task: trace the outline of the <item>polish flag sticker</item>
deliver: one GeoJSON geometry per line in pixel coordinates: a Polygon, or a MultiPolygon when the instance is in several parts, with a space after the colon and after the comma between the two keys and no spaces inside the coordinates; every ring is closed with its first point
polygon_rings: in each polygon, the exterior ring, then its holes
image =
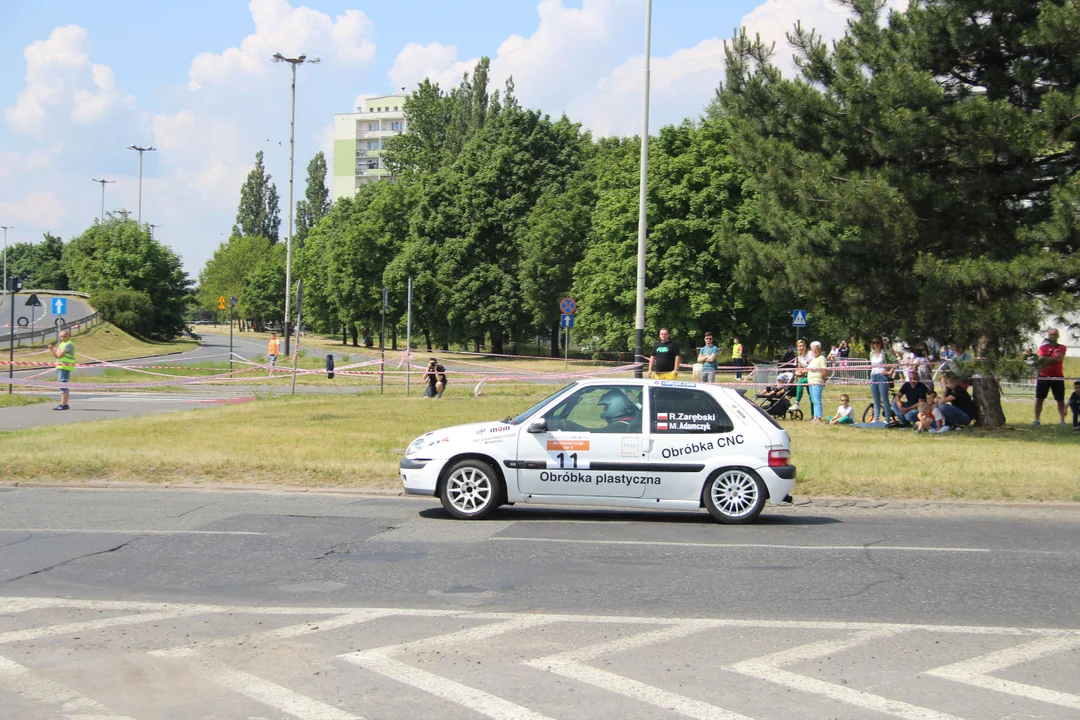
{"type": "Polygon", "coordinates": [[[669,414],[667,413],[657,413],[656,418],[657,420],[661,420],[665,421],[669,419],[669,414]]]}
{"type": "Polygon", "coordinates": [[[659,431],[663,431],[668,430],[668,423],[664,422],[658,422],[657,425],[657,430],[659,431]]]}

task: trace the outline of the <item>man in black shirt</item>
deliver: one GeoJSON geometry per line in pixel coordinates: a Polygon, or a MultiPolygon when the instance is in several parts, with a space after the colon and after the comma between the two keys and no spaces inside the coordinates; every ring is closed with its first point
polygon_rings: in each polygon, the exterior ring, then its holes
{"type": "Polygon", "coordinates": [[[975,404],[967,391],[958,380],[946,375],[945,380],[946,390],[944,394],[945,404],[940,407],[948,425],[955,427],[963,427],[969,424],[975,417],[975,404]]]}
{"type": "Polygon", "coordinates": [[[897,398],[893,405],[893,410],[896,415],[903,418],[910,423],[914,423],[918,416],[918,402],[925,400],[929,389],[926,385],[920,382],[917,370],[912,369],[908,374],[909,379],[901,387],[897,398]]]}
{"type": "Polygon", "coordinates": [[[424,396],[428,398],[441,398],[446,386],[445,367],[438,363],[437,358],[431,358],[425,374],[427,385],[424,392],[424,396]]]}
{"type": "Polygon", "coordinates": [[[670,331],[666,328],[661,328],[659,334],[660,342],[655,345],[649,360],[648,377],[653,378],[673,380],[677,378],[680,362],[680,350],[678,345],[670,339],[670,331]]]}

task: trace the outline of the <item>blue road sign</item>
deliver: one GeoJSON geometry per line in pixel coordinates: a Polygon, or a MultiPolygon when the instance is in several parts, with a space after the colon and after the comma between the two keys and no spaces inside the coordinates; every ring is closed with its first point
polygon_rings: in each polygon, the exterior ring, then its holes
{"type": "Polygon", "coordinates": [[[61,297],[56,297],[51,300],[51,306],[52,314],[57,315],[65,315],[67,307],[67,298],[61,297]]]}
{"type": "Polygon", "coordinates": [[[793,327],[806,327],[807,324],[806,319],[807,315],[805,310],[798,309],[793,311],[793,327]]]}
{"type": "Polygon", "coordinates": [[[576,301],[568,297],[560,300],[559,306],[562,314],[573,315],[576,311],[576,301]]]}
{"type": "Polygon", "coordinates": [[[570,314],[561,314],[560,327],[565,328],[570,328],[574,327],[574,315],[570,314]]]}

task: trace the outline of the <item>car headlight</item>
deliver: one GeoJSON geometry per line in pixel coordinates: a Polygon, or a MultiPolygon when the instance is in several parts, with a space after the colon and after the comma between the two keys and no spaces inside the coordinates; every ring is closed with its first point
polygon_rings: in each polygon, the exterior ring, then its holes
{"type": "Polygon", "coordinates": [[[410,444],[405,453],[406,457],[409,457],[417,453],[424,447],[425,443],[424,437],[420,437],[415,440],[410,444]]]}

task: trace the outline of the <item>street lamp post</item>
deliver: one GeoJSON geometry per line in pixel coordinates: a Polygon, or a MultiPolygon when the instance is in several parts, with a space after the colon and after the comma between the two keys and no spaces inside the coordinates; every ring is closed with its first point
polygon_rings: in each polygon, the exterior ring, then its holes
{"type": "Polygon", "coordinates": [[[293,230],[293,215],[294,211],[293,198],[294,144],[296,81],[296,69],[298,65],[306,63],[313,64],[320,63],[320,58],[315,58],[308,59],[304,53],[295,58],[289,58],[279,53],[275,53],[272,57],[272,61],[276,63],[285,62],[289,64],[291,69],[291,102],[290,135],[289,176],[288,203],[289,207],[287,233],[287,252],[285,298],[285,314],[283,328],[283,332],[285,339],[285,352],[286,356],[290,355],[289,314],[290,310],[291,274],[291,250],[293,230]]]}
{"type": "MultiPolygon", "coordinates": [[[[3,238],[4,242],[3,253],[3,289],[6,294],[7,291],[7,265],[6,261],[7,241],[7,231],[10,229],[14,229],[14,226],[8,226],[0,226],[3,230],[3,238]]],[[[14,333],[14,327],[12,327],[10,332],[14,333]]]]}
{"type": "Polygon", "coordinates": [[[148,224],[149,230],[150,228],[151,239],[155,238],[154,237],[154,229],[163,226],[159,224],[148,224]]]}
{"type": "Polygon", "coordinates": [[[156,150],[157,149],[151,146],[147,147],[140,147],[135,145],[131,145],[126,148],[139,151],[139,174],[138,197],[138,206],[137,221],[141,229],[141,192],[143,169],[143,153],[156,150]]]}
{"type": "Polygon", "coordinates": [[[93,182],[101,184],[101,209],[99,217],[99,222],[104,223],[104,209],[105,187],[106,184],[115,183],[115,181],[104,179],[96,179],[92,179],[93,182]]]}
{"type": "Polygon", "coordinates": [[[635,378],[641,378],[644,359],[645,296],[646,268],[647,200],[649,98],[650,90],[651,16],[652,0],[646,0],[644,68],[644,91],[643,96],[639,198],[638,242],[635,343],[635,378]]]}

